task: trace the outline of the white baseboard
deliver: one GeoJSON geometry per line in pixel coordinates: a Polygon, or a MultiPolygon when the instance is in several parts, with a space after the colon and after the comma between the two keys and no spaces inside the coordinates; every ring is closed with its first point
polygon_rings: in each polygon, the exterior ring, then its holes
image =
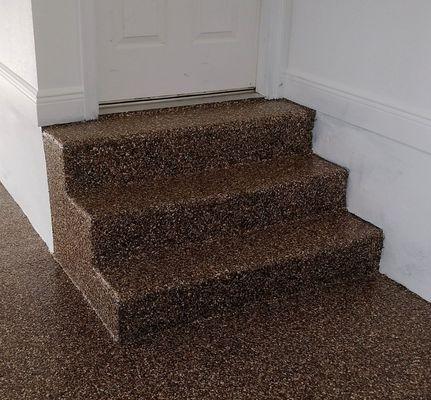
{"type": "Polygon", "coordinates": [[[402,144],[431,155],[431,115],[425,115],[414,110],[405,110],[376,99],[371,99],[336,86],[330,82],[325,82],[314,77],[290,71],[284,74],[283,84],[284,90],[284,97],[317,110],[317,111],[375,133],[402,144]]]}
{"type": "Polygon", "coordinates": [[[42,90],[38,92],[37,99],[37,110],[39,126],[42,126],[66,122],[80,121],[85,119],[85,100],[84,89],[81,87],[68,87],[49,90],[42,90]]]}
{"type": "Polygon", "coordinates": [[[83,87],[69,87],[44,90],[39,90],[6,66],[0,62],[0,77],[2,77],[17,90],[34,103],[37,109],[38,126],[42,126],[60,123],[78,121],[86,119],[85,109],[86,101],[83,87]]]}

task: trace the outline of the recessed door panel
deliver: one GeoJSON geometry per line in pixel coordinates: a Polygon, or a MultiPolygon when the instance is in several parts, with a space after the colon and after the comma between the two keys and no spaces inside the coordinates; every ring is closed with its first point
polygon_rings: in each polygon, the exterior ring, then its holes
{"type": "Polygon", "coordinates": [[[123,0],[121,10],[121,14],[118,15],[119,39],[118,45],[128,45],[145,46],[162,45],[165,43],[167,2],[158,0],[123,0]]]}

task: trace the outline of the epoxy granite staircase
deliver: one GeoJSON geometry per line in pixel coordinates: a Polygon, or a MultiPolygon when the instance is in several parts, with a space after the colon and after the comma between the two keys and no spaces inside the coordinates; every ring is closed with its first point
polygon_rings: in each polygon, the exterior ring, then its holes
{"type": "Polygon", "coordinates": [[[105,116],[96,121],[54,126],[43,129],[50,190],[54,235],[55,257],[88,300],[115,340],[126,342],[142,338],[154,331],[235,310],[269,296],[284,296],[346,281],[371,279],[378,269],[383,239],[381,230],[347,212],[345,201],[348,174],[345,170],[312,154],[311,145],[315,112],[285,100],[270,101],[258,99],[105,116]]]}

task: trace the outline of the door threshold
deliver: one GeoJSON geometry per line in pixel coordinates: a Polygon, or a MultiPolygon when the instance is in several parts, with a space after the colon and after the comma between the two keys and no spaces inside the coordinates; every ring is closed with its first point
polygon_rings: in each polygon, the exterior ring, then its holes
{"type": "Polygon", "coordinates": [[[125,112],[129,112],[146,110],[164,108],[185,106],[220,102],[258,98],[263,98],[264,96],[256,92],[254,88],[249,89],[218,92],[173,96],[169,97],[151,98],[140,99],[124,101],[100,103],[100,108],[99,115],[125,112]]]}

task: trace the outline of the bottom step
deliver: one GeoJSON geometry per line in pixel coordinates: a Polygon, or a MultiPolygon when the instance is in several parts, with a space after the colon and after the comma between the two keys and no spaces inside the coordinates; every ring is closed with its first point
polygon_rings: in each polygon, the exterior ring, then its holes
{"type": "Polygon", "coordinates": [[[159,254],[143,255],[130,259],[126,264],[101,266],[98,271],[91,271],[93,285],[82,289],[115,339],[129,341],[166,327],[227,311],[257,300],[263,296],[295,293],[301,290],[310,290],[342,280],[367,278],[378,270],[383,238],[381,230],[347,213],[305,222],[280,224],[261,230],[248,232],[244,235],[201,243],[159,254]]]}

